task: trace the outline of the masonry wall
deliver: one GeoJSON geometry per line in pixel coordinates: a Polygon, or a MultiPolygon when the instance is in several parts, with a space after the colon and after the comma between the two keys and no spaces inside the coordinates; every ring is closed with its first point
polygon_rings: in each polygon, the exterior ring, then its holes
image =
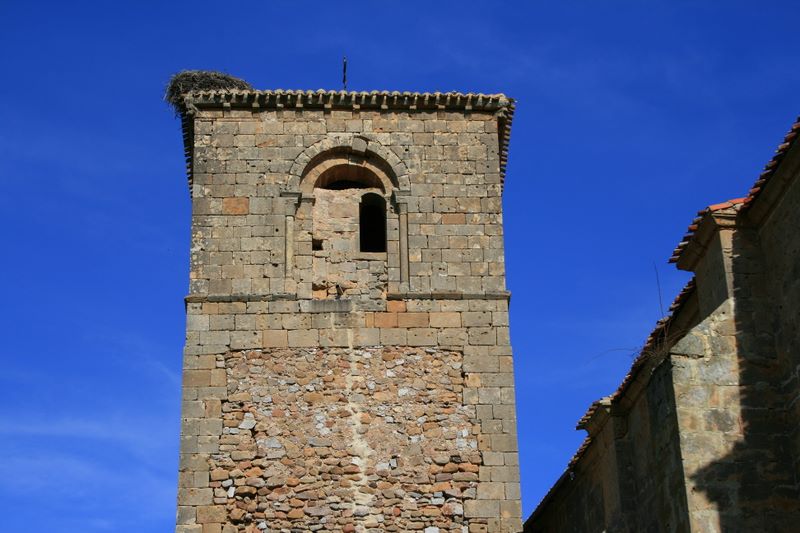
{"type": "MultiPolygon", "coordinates": [[[[208,110],[194,118],[193,227],[192,283],[190,293],[227,294],[295,294],[302,299],[312,297],[312,227],[310,194],[298,208],[295,197],[283,196],[295,164],[308,161],[307,151],[328,140],[331,147],[349,147],[358,136],[371,140],[366,149],[379,149],[378,159],[386,153],[397,159],[408,177],[410,194],[399,197],[407,216],[409,274],[403,288],[415,292],[497,292],[505,289],[497,118],[491,113],[421,112],[330,111],[314,110],[266,110],[261,112],[208,110]],[[289,231],[295,232],[291,257],[287,265],[286,236],[289,231]]],[[[389,290],[400,290],[400,265],[393,251],[400,244],[396,234],[389,233],[389,290]]],[[[399,224],[398,211],[389,220],[399,224]]]]}
{"type": "MultiPolygon", "coordinates": [[[[729,455],[744,435],[741,420],[739,370],[737,355],[732,300],[724,300],[715,310],[682,338],[672,349],[673,371],[678,423],[676,430],[679,435],[683,465],[678,465],[678,473],[684,478],[687,503],[688,531],[721,531],[719,510],[714,500],[719,494],[732,488],[730,474],[721,475],[707,471],[707,465],[729,455]]],[[[721,468],[731,469],[734,465],[732,461],[721,468]]]]}
{"type": "Polygon", "coordinates": [[[620,512],[616,457],[612,431],[601,431],[596,437],[579,462],[562,477],[548,495],[536,515],[526,522],[524,531],[533,533],[558,532],[586,532],[599,533],[606,530],[608,523],[614,520],[611,516],[618,516],[620,512]]]}
{"type": "Polygon", "coordinates": [[[685,482],[681,471],[682,457],[680,444],[677,434],[676,400],[673,379],[672,361],[668,357],[653,372],[648,385],[625,418],[627,431],[619,447],[621,468],[620,475],[624,522],[628,531],[652,531],[675,532],[687,531],[685,482]]]}
{"type": "Polygon", "coordinates": [[[654,370],[649,385],[630,400],[625,410],[602,408],[608,412],[594,416],[602,419],[589,428],[591,440],[534,515],[526,524],[526,532],[552,532],[654,531],[679,532],[687,530],[687,505],[684,487],[670,362],[667,358],[654,370]]]}
{"type": "Polygon", "coordinates": [[[193,121],[193,210],[191,287],[187,302],[187,329],[178,521],[178,533],[252,532],[266,530],[367,532],[372,531],[518,531],[520,527],[519,483],[512,363],[508,331],[508,296],[505,292],[497,115],[492,112],[328,110],[310,108],[241,110],[199,106],[193,121]],[[329,191],[310,182],[337,165],[380,176],[379,188],[387,200],[387,252],[363,254],[356,247],[352,191],[329,191]]]}
{"type": "Polygon", "coordinates": [[[781,365],[779,380],[786,408],[786,424],[788,431],[788,441],[795,483],[800,482],[800,333],[800,256],[800,243],[795,230],[800,227],[800,171],[797,150],[793,150],[784,163],[781,177],[786,185],[770,216],[765,220],[759,234],[760,243],[764,254],[765,269],[769,274],[770,301],[760,318],[768,321],[774,333],[775,354],[781,365]]]}
{"type": "Polygon", "coordinates": [[[798,245],[796,232],[798,197],[795,166],[792,171],[791,157],[772,186],[755,207],[738,215],[735,228],[718,231],[717,242],[702,260],[707,264],[715,262],[717,271],[725,274],[729,281],[727,296],[710,314],[692,342],[698,355],[687,358],[687,393],[680,412],[682,441],[693,531],[761,530],[792,531],[800,518],[797,488],[796,449],[793,445],[797,424],[790,406],[797,393],[797,383],[792,377],[795,364],[789,363],[797,352],[797,318],[799,301],[796,297],[798,245]]]}

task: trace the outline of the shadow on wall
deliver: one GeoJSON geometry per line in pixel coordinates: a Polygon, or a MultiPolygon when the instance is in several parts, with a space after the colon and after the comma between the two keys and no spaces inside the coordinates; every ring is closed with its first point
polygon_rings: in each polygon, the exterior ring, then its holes
{"type": "MultiPolygon", "coordinates": [[[[741,433],[725,426],[737,425],[735,419],[712,421],[719,430],[718,438],[737,438],[730,452],[695,471],[688,477],[693,490],[702,492],[709,503],[707,519],[714,522],[706,525],[711,530],[718,528],[724,533],[765,531],[776,532],[798,531],[800,520],[800,504],[791,435],[797,421],[790,417],[787,404],[797,393],[797,380],[786,380],[797,364],[797,333],[783,337],[780,333],[788,314],[799,312],[797,293],[799,279],[796,260],[794,271],[786,272],[764,255],[756,229],[740,228],[733,234],[732,259],[736,354],[741,433]],[[786,291],[787,277],[794,287],[794,302],[786,291]],[[788,339],[794,346],[781,346],[788,339]]],[[[710,410],[704,414],[706,418],[717,415],[710,410]]],[[[696,516],[703,516],[702,509],[694,509],[696,516]]]]}

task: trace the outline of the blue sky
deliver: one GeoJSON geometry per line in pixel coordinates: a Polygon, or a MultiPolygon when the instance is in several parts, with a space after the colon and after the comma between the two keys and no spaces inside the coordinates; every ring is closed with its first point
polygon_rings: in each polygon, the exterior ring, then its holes
{"type": "Polygon", "coordinates": [[[189,205],[179,124],[160,97],[169,75],[184,68],[224,70],[263,88],[340,88],[341,55],[348,55],[350,89],[501,91],[517,99],[504,203],[509,288],[512,292],[512,341],[515,349],[524,514],[528,514],[559,475],[583,437],[573,426],[590,402],[613,391],[660,314],[656,268],[666,306],[689,277],[665,263],[698,208],[745,193],[800,110],[800,50],[795,43],[800,7],[792,3],[650,1],[321,3],[256,2],[226,5],[218,2],[0,2],[0,239],[5,242],[1,273],[6,284],[0,319],[4,329],[0,383],[0,531],[33,532],[45,527],[64,532],[164,532],[174,525],[182,341],[188,273],[189,205]]]}

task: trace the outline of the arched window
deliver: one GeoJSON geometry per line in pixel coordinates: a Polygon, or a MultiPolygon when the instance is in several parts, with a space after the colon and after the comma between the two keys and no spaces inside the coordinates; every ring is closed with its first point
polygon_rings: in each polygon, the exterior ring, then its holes
{"type": "Polygon", "coordinates": [[[366,193],[361,197],[361,201],[359,207],[359,218],[360,252],[386,252],[386,203],[383,197],[375,193],[366,193]]]}
{"type": "Polygon", "coordinates": [[[314,184],[314,188],[333,190],[341,190],[367,188],[373,188],[384,191],[385,187],[381,180],[371,169],[360,165],[336,164],[322,171],[316,179],[314,184]]]}

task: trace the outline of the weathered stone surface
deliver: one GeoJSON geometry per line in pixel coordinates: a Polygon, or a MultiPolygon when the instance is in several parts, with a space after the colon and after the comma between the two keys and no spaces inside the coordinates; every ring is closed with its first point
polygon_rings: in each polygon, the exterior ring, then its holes
{"type": "MultiPolygon", "coordinates": [[[[463,388],[459,353],[409,347],[383,347],[363,349],[334,348],[280,349],[231,352],[224,359],[228,375],[228,389],[233,398],[247,398],[246,391],[257,392],[251,401],[223,402],[226,442],[212,461],[212,479],[235,479],[236,489],[222,498],[228,510],[238,510],[220,521],[254,522],[263,516],[273,528],[311,527],[324,517],[341,527],[355,519],[355,525],[377,520],[384,526],[402,530],[439,527],[446,522],[459,525],[464,515],[465,493],[479,485],[472,472],[477,472],[481,459],[471,428],[476,424],[474,408],[451,403],[463,388]],[[254,458],[236,459],[234,450],[248,450],[261,441],[262,445],[254,458]],[[277,492],[293,509],[284,511],[270,502],[277,492]],[[270,449],[286,449],[286,455],[270,457],[270,449]],[[263,495],[257,489],[266,486],[271,490],[263,495]],[[260,390],[269,391],[269,396],[259,396],[260,390]],[[261,511],[252,512],[248,501],[261,511]]],[[[502,485],[485,497],[503,499],[502,485]]]]}
{"type": "Polygon", "coordinates": [[[195,105],[188,140],[193,161],[191,272],[187,311],[179,528],[202,533],[253,533],[257,531],[418,532],[518,531],[519,507],[499,505],[519,500],[515,437],[512,367],[508,336],[508,305],[504,276],[501,203],[502,143],[506,143],[508,100],[501,98],[489,110],[484,103],[457,103],[457,108],[417,105],[319,104],[266,101],[256,106],[195,105]],[[362,233],[372,234],[385,228],[385,238],[374,250],[363,244],[362,233]],[[364,216],[363,206],[380,207],[380,218],[364,216]]]}

